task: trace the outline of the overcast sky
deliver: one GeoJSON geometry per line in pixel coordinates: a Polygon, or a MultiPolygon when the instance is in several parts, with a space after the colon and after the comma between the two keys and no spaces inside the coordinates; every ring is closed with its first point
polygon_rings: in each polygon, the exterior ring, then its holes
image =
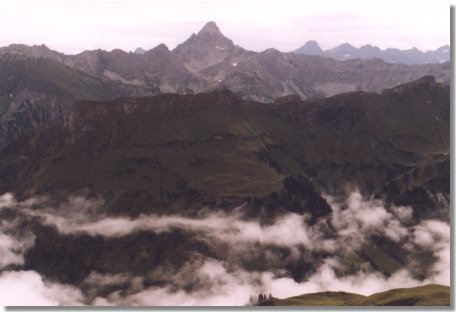
{"type": "Polygon", "coordinates": [[[308,40],[317,40],[323,49],[331,48],[347,41],[357,47],[369,43],[383,48],[394,47],[405,49],[416,47],[421,50],[435,49],[450,42],[450,1],[442,0],[419,1],[415,0],[392,0],[372,1],[350,0],[177,0],[121,1],[18,1],[0,0],[0,47],[13,43],[44,44],[53,49],[71,54],[90,49],[110,49],[119,48],[128,51],[140,46],[148,50],[163,42],[171,49],[201,29],[207,21],[215,21],[223,33],[237,44],[247,49],[260,51],[273,47],[283,51],[291,51],[301,46],[308,40]]]}

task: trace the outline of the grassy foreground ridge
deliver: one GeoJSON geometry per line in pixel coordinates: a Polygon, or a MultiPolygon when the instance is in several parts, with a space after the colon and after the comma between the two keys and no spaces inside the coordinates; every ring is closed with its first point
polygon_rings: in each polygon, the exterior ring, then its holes
{"type": "Polygon", "coordinates": [[[450,306],[450,287],[436,284],[427,284],[429,285],[409,288],[402,288],[394,289],[383,292],[373,294],[369,296],[365,296],[357,294],[344,292],[325,292],[313,293],[282,299],[278,299],[274,298],[272,304],[278,306],[450,306]]]}

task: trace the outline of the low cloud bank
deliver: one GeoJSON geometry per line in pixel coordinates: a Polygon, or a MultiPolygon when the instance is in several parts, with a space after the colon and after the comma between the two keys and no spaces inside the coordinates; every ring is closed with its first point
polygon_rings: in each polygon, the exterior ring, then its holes
{"type": "Polygon", "coordinates": [[[221,213],[211,215],[201,219],[197,219],[175,216],[142,215],[135,219],[106,217],[95,221],[91,221],[57,216],[47,213],[25,210],[29,214],[41,218],[44,224],[56,227],[61,234],[84,234],[92,236],[100,236],[116,238],[140,231],[151,231],[157,233],[170,232],[176,229],[182,229],[192,232],[196,232],[212,238],[222,240],[233,244],[246,242],[275,245],[288,247],[300,245],[313,249],[335,250],[334,241],[330,240],[324,240],[317,226],[311,227],[306,221],[307,217],[292,213],[279,217],[273,225],[261,225],[256,221],[241,221],[238,216],[228,215],[221,213]]]}
{"type": "Polygon", "coordinates": [[[329,196],[325,196],[332,208],[332,214],[313,225],[308,224],[309,216],[289,213],[277,218],[273,224],[261,224],[255,220],[243,220],[240,215],[228,215],[222,212],[212,214],[199,219],[176,216],[143,215],[137,218],[110,217],[100,213],[103,201],[99,199],[92,200],[81,197],[72,197],[66,202],[55,207],[47,198],[33,198],[18,203],[11,194],[0,195],[0,211],[14,212],[9,219],[4,219],[0,224],[0,287],[0,303],[5,305],[64,304],[125,305],[246,305],[251,295],[261,293],[270,293],[280,298],[312,292],[327,291],[346,291],[366,295],[394,288],[418,286],[430,283],[450,285],[450,227],[448,223],[436,220],[425,220],[413,225],[413,209],[409,207],[386,207],[382,201],[363,198],[358,191],[349,194],[342,203],[329,196]],[[50,283],[33,271],[10,271],[9,266],[23,264],[25,251],[32,246],[35,238],[33,231],[22,225],[21,220],[34,220],[44,225],[55,227],[63,236],[68,234],[98,236],[115,239],[141,231],[151,231],[157,233],[171,232],[180,229],[211,246],[225,246],[227,255],[224,260],[206,257],[183,266],[165,286],[144,286],[143,278],[131,276],[130,271],[114,274],[89,273],[83,283],[85,293],[72,286],[50,283]],[[371,269],[357,271],[352,274],[341,276],[337,273],[344,269],[343,255],[360,250],[366,244],[373,244],[373,237],[381,237],[401,246],[410,253],[412,260],[415,253],[424,250],[431,252],[436,261],[429,268],[424,279],[416,279],[407,265],[387,277],[371,269]],[[302,250],[326,255],[316,266],[316,270],[303,282],[297,282],[287,273],[286,268],[262,271],[245,270],[238,262],[241,258],[261,251],[271,262],[280,263],[272,252],[268,253],[268,245],[289,249],[291,258],[299,258],[302,250]],[[98,290],[107,287],[115,289],[108,294],[101,296],[98,290]],[[20,295],[7,297],[8,291],[15,290],[20,295]]]}
{"type": "Polygon", "coordinates": [[[432,251],[437,260],[432,266],[425,281],[427,283],[434,283],[446,285],[450,285],[451,268],[450,261],[451,247],[450,236],[450,225],[441,221],[431,220],[425,220],[413,228],[413,236],[411,242],[412,248],[408,244],[408,248],[416,249],[416,247],[420,247],[426,250],[432,251]]]}
{"type": "MultiPolygon", "coordinates": [[[[2,217],[0,223],[0,270],[12,265],[20,265],[24,264],[24,258],[23,256],[26,250],[33,246],[35,238],[35,236],[31,230],[21,226],[25,220],[20,217],[22,216],[14,213],[8,217],[2,217]]],[[[11,194],[6,194],[0,197],[0,211],[7,209],[14,208],[17,204],[14,198],[11,194]]]]}
{"type": "Polygon", "coordinates": [[[72,286],[46,281],[35,271],[8,271],[0,274],[0,303],[4,306],[14,306],[18,305],[25,306],[42,306],[65,305],[82,305],[85,300],[80,290],[72,286]]]}
{"type": "Polygon", "coordinates": [[[248,304],[251,295],[261,293],[272,293],[275,297],[282,298],[308,293],[328,291],[344,291],[367,295],[395,288],[420,286],[429,282],[414,280],[406,270],[401,270],[388,277],[378,273],[362,273],[341,277],[336,276],[335,269],[338,265],[337,261],[333,259],[327,259],[306,282],[299,283],[288,277],[278,277],[271,272],[249,272],[242,270],[229,271],[224,263],[213,259],[207,259],[202,266],[193,272],[193,276],[187,276],[187,278],[198,280],[204,280],[206,287],[189,293],[180,288],[176,288],[176,284],[164,287],[149,287],[124,296],[119,292],[115,292],[106,297],[97,297],[90,303],[96,305],[131,305],[135,306],[152,305],[165,306],[169,305],[184,306],[223,306],[248,304]]]}

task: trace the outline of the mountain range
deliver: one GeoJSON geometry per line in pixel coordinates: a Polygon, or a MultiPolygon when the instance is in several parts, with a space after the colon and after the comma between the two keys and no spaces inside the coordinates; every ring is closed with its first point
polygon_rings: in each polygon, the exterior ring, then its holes
{"type": "Polygon", "coordinates": [[[30,46],[15,44],[0,49],[0,149],[22,132],[62,114],[76,100],[114,99],[120,96],[149,96],[164,93],[190,94],[215,90],[229,89],[244,98],[264,102],[273,102],[276,98],[294,94],[303,99],[313,99],[351,91],[361,90],[369,92],[380,92],[384,89],[428,75],[434,75],[439,82],[449,83],[450,69],[449,63],[418,65],[390,64],[378,59],[360,59],[341,61],[319,56],[282,53],[272,48],[260,53],[246,50],[236,45],[222,34],[214,22],[209,22],[197,33],[171,51],[163,44],[148,51],[129,53],[118,49],[110,52],[101,50],[85,51],[76,55],[66,55],[49,49],[45,46],[30,46]]]}
{"type": "Polygon", "coordinates": [[[433,51],[423,52],[414,47],[414,48],[406,50],[401,50],[394,48],[390,48],[383,50],[370,44],[364,45],[357,49],[352,45],[348,43],[344,43],[336,47],[326,50],[322,50],[318,43],[314,39],[306,42],[303,46],[295,50],[294,53],[298,54],[315,55],[330,57],[338,60],[363,59],[371,59],[378,58],[390,63],[417,64],[440,63],[444,63],[450,61],[450,45],[445,45],[433,51]]]}
{"type": "MultiPolygon", "coordinates": [[[[21,281],[18,293],[29,285],[50,303],[71,305],[244,305],[257,293],[273,293],[266,303],[277,305],[308,305],[312,302],[355,305],[448,305],[449,297],[449,283],[450,224],[450,62],[419,65],[393,64],[377,59],[336,60],[329,57],[280,52],[273,48],[259,53],[243,49],[224,36],[213,21],[171,51],[163,44],[147,51],[85,51],[76,55],[66,55],[41,46],[13,45],[0,49],[0,160],[0,283],[14,290],[14,281],[21,281]],[[410,288],[382,293],[397,286],[410,288]]],[[[29,304],[39,304],[32,295],[29,304]]]]}
{"type": "MultiPolygon", "coordinates": [[[[75,103],[67,114],[46,126],[13,142],[2,153],[0,192],[6,192],[11,189],[25,197],[44,193],[67,196],[84,188],[111,200],[108,205],[115,211],[136,215],[140,213],[190,209],[194,202],[208,204],[212,199],[225,197],[238,205],[236,198],[261,198],[275,192],[281,192],[285,178],[298,174],[313,181],[320,189],[333,194],[343,191],[345,183],[356,185],[369,194],[381,189],[382,195],[401,196],[445,173],[449,159],[449,87],[436,83],[434,77],[424,77],[419,80],[384,91],[380,94],[360,92],[348,93],[306,103],[295,97],[278,99],[272,106],[244,100],[228,90],[196,95],[162,95],[144,98],[122,98],[112,101],[80,101],[75,103]],[[130,207],[127,211],[122,210],[125,205],[130,207]]],[[[449,189],[437,184],[430,187],[436,192],[448,193],[449,189]]]]}

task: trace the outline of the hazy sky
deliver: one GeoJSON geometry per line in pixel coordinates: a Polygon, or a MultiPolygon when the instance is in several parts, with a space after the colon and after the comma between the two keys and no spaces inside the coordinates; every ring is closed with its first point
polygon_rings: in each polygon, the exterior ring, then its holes
{"type": "Polygon", "coordinates": [[[140,46],[148,50],[163,42],[171,49],[188,38],[191,34],[199,31],[207,21],[215,21],[225,35],[244,48],[259,51],[273,47],[283,51],[295,50],[309,40],[317,40],[324,50],[348,41],[357,47],[369,43],[383,48],[394,47],[405,49],[416,47],[422,50],[435,49],[450,42],[450,0],[429,0],[425,1],[399,0],[366,1],[356,0],[190,0],[108,1],[18,1],[0,0],[0,47],[13,43],[44,44],[53,49],[67,53],[77,53],[84,50],[101,48],[108,50],[119,48],[128,51],[140,46]]]}

